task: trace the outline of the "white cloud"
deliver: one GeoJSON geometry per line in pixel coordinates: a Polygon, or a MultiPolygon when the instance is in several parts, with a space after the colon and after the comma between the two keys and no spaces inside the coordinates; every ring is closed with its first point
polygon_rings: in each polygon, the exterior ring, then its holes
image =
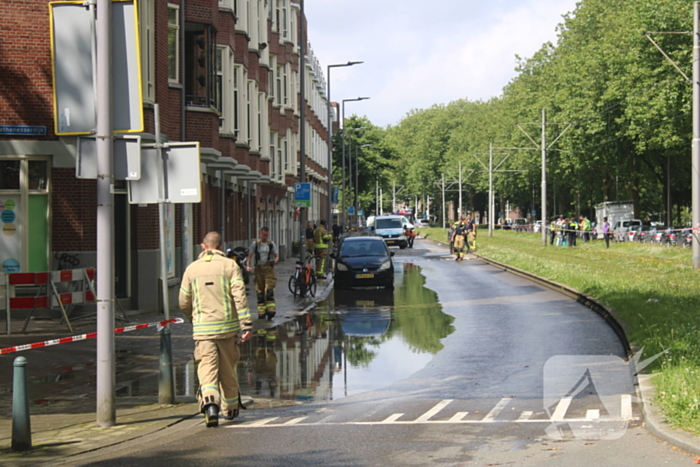
{"type": "Polygon", "coordinates": [[[325,70],[328,64],[344,63],[350,60],[364,60],[364,64],[347,68],[334,68],[331,75],[332,99],[336,101],[361,96],[370,96],[372,100],[348,104],[346,115],[354,113],[367,116],[374,123],[381,126],[395,124],[412,109],[429,107],[434,104],[444,104],[461,98],[486,99],[500,94],[502,89],[515,75],[515,54],[529,58],[547,41],[556,42],[556,27],[562,20],[562,15],[575,9],[576,0],[493,0],[486,2],[475,0],[435,0],[429,3],[419,0],[386,1],[378,0],[318,0],[306,3],[310,43],[325,70]]]}

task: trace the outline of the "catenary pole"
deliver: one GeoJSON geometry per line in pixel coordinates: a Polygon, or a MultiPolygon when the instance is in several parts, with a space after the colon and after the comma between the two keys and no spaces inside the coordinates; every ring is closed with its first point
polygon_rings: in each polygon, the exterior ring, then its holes
{"type": "Polygon", "coordinates": [[[446,215],[445,194],[445,183],[444,172],[442,175],[442,228],[445,229],[446,227],[446,215]]]}
{"type": "Polygon", "coordinates": [[[489,233],[489,237],[493,237],[494,222],[495,212],[495,203],[493,189],[493,143],[490,143],[489,148],[489,227],[488,231],[489,233]]]}
{"type": "Polygon", "coordinates": [[[113,256],[114,234],[113,224],[114,214],[113,151],[112,130],[112,9],[111,0],[98,0],[96,25],[97,43],[97,108],[96,141],[98,174],[97,180],[97,344],[96,421],[100,427],[110,427],[116,425],[116,386],[114,322],[114,271],[113,256]]]}
{"type": "Polygon", "coordinates": [[[693,57],[693,88],[692,97],[693,101],[692,134],[692,229],[693,234],[692,243],[692,261],[694,270],[700,270],[700,87],[700,2],[694,2],[693,57]]]}
{"type": "Polygon", "coordinates": [[[459,182],[459,211],[457,216],[457,220],[461,220],[461,219],[463,215],[462,190],[462,167],[461,162],[460,160],[458,164],[459,174],[458,180],[459,182]]]}
{"type": "Polygon", "coordinates": [[[546,172],[546,112],[543,107],[542,112],[541,146],[541,154],[542,164],[541,185],[541,235],[542,245],[546,247],[547,243],[546,239],[547,237],[546,227],[547,211],[547,204],[546,197],[547,193],[546,172]]]}

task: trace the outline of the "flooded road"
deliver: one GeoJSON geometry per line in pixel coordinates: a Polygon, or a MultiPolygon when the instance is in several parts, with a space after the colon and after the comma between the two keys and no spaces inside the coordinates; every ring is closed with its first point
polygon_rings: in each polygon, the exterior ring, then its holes
{"type": "Polygon", "coordinates": [[[279,326],[260,329],[252,340],[243,345],[238,371],[242,394],[257,396],[316,402],[335,400],[362,392],[378,389],[405,378],[425,366],[442,347],[441,340],[454,331],[452,324],[454,318],[444,313],[435,293],[424,286],[425,280],[419,268],[411,263],[397,263],[396,285],[394,290],[376,289],[335,290],[311,312],[279,326]]]}

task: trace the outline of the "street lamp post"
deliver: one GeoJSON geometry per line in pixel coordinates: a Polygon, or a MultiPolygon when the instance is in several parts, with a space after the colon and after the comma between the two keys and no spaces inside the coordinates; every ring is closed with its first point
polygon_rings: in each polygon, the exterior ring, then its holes
{"type": "Polygon", "coordinates": [[[358,148],[365,148],[370,147],[375,145],[370,143],[365,145],[356,146],[355,157],[355,194],[354,203],[356,211],[355,218],[356,219],[355,223],[359,228],[359,163],[358,148]]]}
{"type": "Polygon", "coordinates": [[[327,158],[328,188],[328,219],[329,225],[333,225],[332,192],[332,117],[331,94],[331,68],[342,67],[347,67],[364,63],[361,61],[350,61],[345,64],[333,64],[327,66],[327,107],[328,111],[327,122],[327,146],[328,154],[327,158]]]}
{"type": "Polygon", "coordinates": [[[343,99],[341,105],[342,140],[342,190],[343,194],[342,209],[342,221],[341,225],[342,225],[344,229],[347,223],[346,216],[346,207],[345,174],[345,139],[346,135],[344,121],[345,111],[344,113],[345,102],[358,101],[369,99],[369,97],[357,97],[359,98],[347,99],[343,99]]]}

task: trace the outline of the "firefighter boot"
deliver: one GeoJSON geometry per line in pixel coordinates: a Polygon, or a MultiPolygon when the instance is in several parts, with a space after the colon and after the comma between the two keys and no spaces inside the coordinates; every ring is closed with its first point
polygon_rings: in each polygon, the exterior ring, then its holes
{"type": "Polygon", "coordinates": [[[276,313],[276,308],[274,296],[274,289],[267,289],[266,293],[265,302],[267,319],[272,320],[276,313]]]}
{"type": "Polygon", "coordinates": [[[206,404],[203,409],[204,414],[207,428],[212,427],[218,427],[219,406],[215,404],[206,404]]]}
{"type": "Polygon", "coordinates": [[[257,300],[258,318],[260,319],[264,319],[266,315],[265,299],[264,295],[265,294],[261,292],[257,292],[257,300]]]}
{"type": "Polygon", "coordinates": [[[224,415],[224,419],[229,420],[233,420],[238,417],[241,409],[246,410],[247,410],[247,407],[242,403],[240,393],[239,391],[238,398],[238,405],[236,409],[231,409],[226,411],[224,415]]]}

